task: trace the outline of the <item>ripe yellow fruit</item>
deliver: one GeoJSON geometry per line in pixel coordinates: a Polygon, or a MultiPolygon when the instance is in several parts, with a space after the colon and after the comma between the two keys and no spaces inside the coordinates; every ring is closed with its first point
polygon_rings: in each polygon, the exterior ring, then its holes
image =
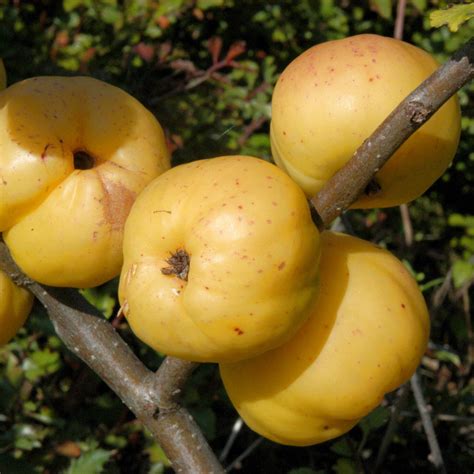
{"type": "Polygon", "coordinates": [[[275,166],[260,159],[243,156],[230,156],[198,161],[173,168],[154,180],[136,200],[126,224],[124,240],[124,263],[120,281],[119,296],[123,311],[133,331],[139,338],[157,351],[193,361],[231,361],[253,356],[277,346],[289,338],[303,322],[316,295],[319,255],[319,232],[312,222],[308,205],[303,192],[287,175],[275,166]]]}
{"type": "Polygon", "coordinates": [[[130,208],[136,197],[151,180],[170,167],[169,156],[163,131],[154,116],[135,99],[120,89],[89,77],[37,77],[14,84],[0,94],[0,230],[15,260],[26,274],[44,284],[56,286],[89,287],[98,285],[119,274],[122,261],[123,226],[130,208]]]}
{"type": "Polygon", "coordinates": [[[7,81],[5,68],[2,60],[0,58],[0,90],[4,89],[6,86],[7,81]]]}
{"type": "MultiPolygon", "coordinates": [[[[407,43],[391,38],[370,34],[365,34],[316,45],[297,57],[282,73],[276,85],[272,99],[271,143],[274,160],[300,184],[308,196],[314,196],[324,185],[351,157],[355,151],[400,102],[438,67],[438,63],[425,51],[407,43]]],[[[453,97],[425,124],[409,138],[377,174],[374,185],[354,203],[353,208],[366,208],[394,206],[416,199],[445,171],[455,154],[460,136],[461,118],[457,97],[453,97]]]]}
{"type": "Polygon", "coordinates": [[[24,323],[31,310],[33,302],[33,297],[28,291],[17,286],[12,281],[6,274],[0,271],[0,345],[6,344],[17,332],[24,323]]]}
{"type": "Polygon", "coordinates": [[[307,321],[289,342],[256,358],[232,364],[220,364],[220,370],[224,385],[233,404],[246,423],[254,430],[269,439],[287,445],[309,445],[322,442],[345,433],[381,402],[384,394],[395,389],[413,374],[427,345],[429,334],[429,317],[423,297],[414,280],[401,262],[388,252],[358,238],[324,231],[321,236],[320,292],[307,321]]]}

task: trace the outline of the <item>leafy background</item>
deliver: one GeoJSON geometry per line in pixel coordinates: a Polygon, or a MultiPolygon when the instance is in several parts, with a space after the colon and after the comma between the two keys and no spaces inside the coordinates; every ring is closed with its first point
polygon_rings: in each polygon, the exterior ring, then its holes
{"type": "MultiPolygon", "coordinates": [[[[0,57],[4,57],[10,84],[33,75],[90,75],[126,89],[156,114],[166,131],[175,164],[222,154],[243,153],[270,159],[268,132],[271,93],[279,73],[294,57],[315,43],[365,32],[393,35],[395,4],[389,0],[358,1],[166,0],[126,0],[0,1],[0,57]]],[[[406,246],[399,209],[348,212],[344,223],[358,235],[388,248],[404,260],[418,280],[432,311],[433,325],[431,341],[419,371],[448,472],[473,472],[474,446],[474,416],[471,368],[474,355],[470,314],[474,277],[474,134],[473,83],[459,92],[463,110],[462,139],[454,164],[429,192],[409,206],[414,232],[414,246],[406,246]]],[[[38,305],[17,338],[0,350],[0,470],[1,474],[42,473],[92,474],[97,473],[171,473],[165,454],[106,385],[61,344],[43,310],[38,305]]],[[[398,396],[394,393],[350,433],[336,440],[308,448],[292,448],[262,441],[244,425],[223,462],[236,472],[306,474],[372,472],[391,407],[398,396]],[[255,448],[240,461],[232,462],[250,447],[255,448]]],[[[215,365],[202,365],[189,382],[184,399],[217,454],[221,454],[238,417],[225,396],[215,365]]],[[[412,0],[407,5],[404,39],[426,49],[442,61],[474,34],[474,19],[463,24],[455,34],[446,27],[431,29],[427,13],[446,5],[446,1],[412,0]]],[[[432,472],[429,450],[414,402],[410,395],[381,472],[432,472]]],[[[116,280],[84,293],[113,323],[149,368],[157,368],[162,358],[135,340],[124,321],[117,321],[116,280]]]]}

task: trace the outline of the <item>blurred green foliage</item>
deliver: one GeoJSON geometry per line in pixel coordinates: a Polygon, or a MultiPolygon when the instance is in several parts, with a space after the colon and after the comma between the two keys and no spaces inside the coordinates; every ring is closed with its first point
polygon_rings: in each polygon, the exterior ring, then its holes
{"type": "MultiPolygon", "coordinates": [[[[243,0],[48,0],[7,2],[0,0],[0,57],[4,58],[10,84],[36,75],[91,75],[127,90],[153,111],[165,128],[174,164],[230,153],[250,154],[270,160],[268,128],[272,90],[279,73],[297,55],[315,43],[365,32],[392,35],[396,2],[389,0],[351,1],[321,0],[281,1],[243,0]]],[[[474,273],[474,114],[473,106],[474,84],[462,89],[459,97],[463,108],[462,137],[456,160],[444,176],[421,198],[410,205],[415,244],[406,247],[399,209],[349,212],[345,219],[358,235],[386,247],[408,262],[430,303],[433,320],[432,341],[421,368],[428,400],[448,471],[469,472],[473,456],[473,397],[468,375],[474,357],[470,313],[474,273]]],[[[43,310],[37,306],[27,324],[10,344],[0,349],[0,472],[8,474],[33,473],[169,473],[166,455],[103,382],[61,344],[43,310]]],[[[344,437],[312,448],[289,448],[265,441],[235,467],[245,473],[306,474],[371,472],[395,395],[391,393],[381,406],[344,437]]],[[[226,397],[214,365],[204,365],[191,377],[184,400],[218,454],[224,447],[237,416],[226,397]]],[[[404,39],[426,49],[442,61],[474,34],[474,19],[467,21],[454,34],[446,27],[431,29],[427,13],[447,5],[445,1],[415,0],[407,2],[404,39]]],[[[413,401],[409,402],[384,463],[383,473],[430,472],[429,450],[413,401]]],[[[148,367],[156,369],[162,359],[135,339],[124,322],[117,319],[116,281],[83,294],[105,314],[148,367]]],[[[244,426],[225,461],[230,462],[258,438],[244,426]]]]}

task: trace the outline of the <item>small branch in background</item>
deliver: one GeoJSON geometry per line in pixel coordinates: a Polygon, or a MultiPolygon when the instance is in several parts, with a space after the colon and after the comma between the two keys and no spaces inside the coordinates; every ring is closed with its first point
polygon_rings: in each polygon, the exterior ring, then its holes
{"type": "Polygon", "coordinates": [[[241,135],[238,140],[238,142],[239,146],[243,146],[254,132],[257,130],[265,123],[269,120],[269,117],[265,116],[260,116],[260,117],[253,119],[250,124],[245,127],[242,134],[241,135]]]}
{"type": "Polygon", "coordinates": [[[238,417],[234,423],[232,427],[231,433],[219,457],[220,462],[225,462],[230,451],[235,441],[243,426],[243,422],[242,418],[238,417]]]}
{"type": "Polygon", "coordinates": [[[401,413],[408,401],[410,393],[410,388],[408,383],[406,383],[398,390],[396,402],[392,405],[391,416],[378,451],[374,469],[374,474],[377,474],[380,470],[385,459],[386,454],[396,432],[401,417],[401,413]]]}
{"type": "Polygon", "coordinates": [[[233,469],[238,468],[243,460],[247,457],[261,444],[264,439],[263,437],[258,437],[255,441],[250,444],[246,450],[236,458],[226,467],[225,472],[229,472],[233,469]]]}
{"type": "Polygon", "coordinates": [[[415,373],[410,380],[411,387],[414,395],[418,410],[420,414],[424,430],[427,437],[431,452],[428,458],[433,464],[438,473],[446,474],[446,470],[442,455],[431,418],[428,407],[425,401],[422,390],[419,375],[415,371],[415,373]]]}
{"type": "Polygon", "coordinates": [[[469,292],[470,287],[474,284],[474,278],[473,280],[466,282],[460,290],[460,294],[462,299],[463,306],[463,310],[465,318],[467,331],[467,338],[468,342],[467,347],[467,362],[466,366],[463,370],[463,375],[469,376],[472,367],[474,363],[474,339],[473,334],[471,308],[469,292]]]}
{"type": "Polygon", "coordinates": [[[402,222],[402,226],[404,234],[404,239],[406,247],[409,248],[413,245],[413,228],[408,206],[407,204],[403,204],[399,206],[399,208],[402,222]]]}
{"type": "Polygon", "coordinates": [[[402,40],[403,36],[404,26],[405,20],[406,0],[398,0],[397,5],[397,10],[393,36],[398,40],[402,40]]]}
{"type": "Polygon", "coordinates": [[[447,296],[451,287],[452,279],[452,267],[447,273],[442,284],[439,287],[434,293],[431,300],[432,301],[431,305],[433,309],[431,313],[433,319],[433,312],[437,311],[443,303],[447,296]]]}

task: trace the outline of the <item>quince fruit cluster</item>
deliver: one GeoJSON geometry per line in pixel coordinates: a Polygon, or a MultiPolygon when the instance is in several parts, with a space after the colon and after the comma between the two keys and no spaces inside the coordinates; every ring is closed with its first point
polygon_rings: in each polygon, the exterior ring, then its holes
{"type": "MultiPolygon", "coordinates": [[[[224,384],[235,407],[251,428],[271,439],[285,444],[306,445],[324,441],[347,431],[379,403],[385,394],[411,377],[426,347],[429,333],[428,312],[421,293],[402,263],[388,252],[354,237],[316,230],[306,198],[318,192],[384,118],[410,92],[438,66],[428,54],[406,43],[373,35],[362,35],[315,46],[296,59],[280,76],[272,101],[271,143],[276,166],[251,156],[227,156],[194,162],[171,169],[162,127],[144,107],[123,91],[91,78],[38,77],[15,84],[0,94],[0,230],[16,262],[31,278],[48,285],[81,287],[96,286],[121,273],[119,295],[122,310],[136,336],[159,352],[195,361],[219,363],[224,384]]],[[[377,188],[361,197],[353,207],[391,206],[414,199],[439,177],[453,157],[459,139],[460,121],[459,105],[454,97],[408,140],[376,176],[377,188]]]]}

